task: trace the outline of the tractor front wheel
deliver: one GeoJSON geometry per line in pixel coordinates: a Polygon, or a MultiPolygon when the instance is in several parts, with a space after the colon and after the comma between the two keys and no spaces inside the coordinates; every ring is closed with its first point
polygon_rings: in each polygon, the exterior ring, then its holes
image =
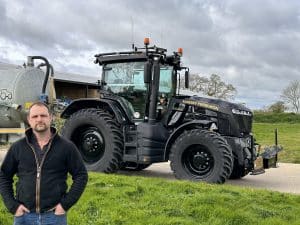
{"type": "Polygon", "coordinates": [[[229,177],[232,171],[233,165],[233,156],[231,148],[223,137],[214,132],[198,129],[184,131],[177,139],[172,146],[170,154],[171,168],[174,173],[176,178],[181,179],[187,179],[195,181],[205,181],[211,183],[224,183],[229,177]]]}

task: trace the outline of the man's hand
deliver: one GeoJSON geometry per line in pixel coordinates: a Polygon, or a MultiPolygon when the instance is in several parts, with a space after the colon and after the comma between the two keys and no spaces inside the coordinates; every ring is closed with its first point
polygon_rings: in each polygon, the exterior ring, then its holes
{"type": "Polygon", "coordinates": [[[30,212],[29,209],[28,209],[23,205],[21,203],[17,209],[16,213],[15,214],[16,218],[17,217],[25,215],[23,214],[27,212],[28,214],[30,212]]]}
{"type": "Polygon", "coordinates": [[[66,213],[61,204],[60,203],[55,207],[55,211],[54,214],[57,215],[64,215],[66,213]]]}

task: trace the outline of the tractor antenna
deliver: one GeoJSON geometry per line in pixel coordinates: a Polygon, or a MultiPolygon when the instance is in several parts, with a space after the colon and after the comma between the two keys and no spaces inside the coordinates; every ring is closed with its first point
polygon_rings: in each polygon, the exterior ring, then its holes
{"type": "Polygon", "coordinates": [[[134,50],[135,49],[134,38],[134,23],[132,15],[131,17],[131,35],[132,49],[134,50]]]}

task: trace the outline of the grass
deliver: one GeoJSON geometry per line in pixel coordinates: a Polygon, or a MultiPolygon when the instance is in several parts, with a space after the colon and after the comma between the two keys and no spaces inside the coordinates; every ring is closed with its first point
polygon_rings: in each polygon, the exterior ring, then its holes
{"type": "Polygon", "coordinates": [[[274,145],[275,141],[274,140],[274,132],[275,128],[278,128],[278,140],[279,144],[283,146],[283,151],[279,153],[279,162],[296,163],[300,163],[300,123],[292,123],[294,124],[286,123],[274,123],[276,124],[268,123],[253,123],[253,132],[258,143],[264,145],[274,145]]]}
{"type": "MultiPolygon", "coordinates": [[[[203,224],[218,225],[300,225],[300,196],[296,195],[245,188],[236,187],[229,185],[215,185],[174,180],[165,180],[158,178],[148,178],[119,175],[107,175],[98,173],[90,173],[87,189],[80,200],[68,213],[68,221],[70,225],[164,225],[199,225],[203,224]]],[[[12,224],[12,216],[6,212],[2,203],[0,200],[0,225],[12,224]]]]}
{"type": "Polygon", "coordinates": [[[290,113],[281,113],[263,112],[259,112],[255,111],[254,114],[254,122],[259,123],[300,123],[300,114],[290,113]]]}

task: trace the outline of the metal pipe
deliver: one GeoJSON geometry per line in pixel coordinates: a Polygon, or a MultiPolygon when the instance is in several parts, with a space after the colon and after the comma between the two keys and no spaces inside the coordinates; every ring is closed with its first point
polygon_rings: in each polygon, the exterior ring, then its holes
{"type": "Polygon", "coordinates": [[[278,143],[278,128],[276,128],[275,131],[275,144],[277,147],[278,143]]]}

